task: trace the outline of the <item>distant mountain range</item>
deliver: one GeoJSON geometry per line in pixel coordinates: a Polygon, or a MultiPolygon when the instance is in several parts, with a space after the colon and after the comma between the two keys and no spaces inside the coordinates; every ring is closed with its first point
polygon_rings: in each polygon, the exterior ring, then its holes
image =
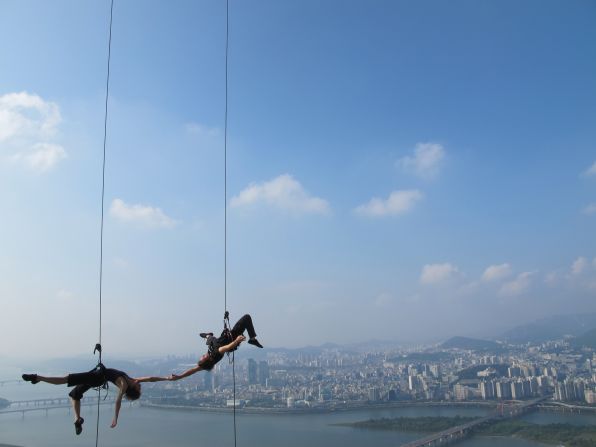
{"type": "Polygon", "coordinates": [[[595,328],[596,328],[596,313],[585,313],[587,314],[559,315],[535,321],[535,322],[519,326],[507,331],[500,337],[505,341],[512,343],[524,343],[529,342],[538,343],[561,338],[565,336],[572,336],[577,337],[595,328]]]}
{"type": "Polygon", "coordinates": [[[596,328],[588,331],[572,340],[571,341],[572,346],[577,348],[581,348],[588,347],[586,348],[596,349],[596,328]]]}
{"type": "Polygon", "coordinates": [[[487,351],[493,351],[502,349],[499,343],[493,341],[473,338],[457,336],[449,339],[441,344],[439,348],[446,349],[460,349],[464,350],[487,351]]]}

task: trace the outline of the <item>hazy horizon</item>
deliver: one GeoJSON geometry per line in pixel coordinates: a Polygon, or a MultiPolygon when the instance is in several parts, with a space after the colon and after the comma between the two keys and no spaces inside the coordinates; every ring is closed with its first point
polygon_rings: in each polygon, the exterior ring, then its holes
{"type": "MultiPolygon", "coordinates": [[[[116,1],[114,6],[106,168],[102,341],[111,356],[201,353],[198,331],[221,331],[224,304],[224,208],[228,216],[228,307],[232,322],[250,312],[264,345],[295,347],[376,339],[408,342],[442,340],[454,335],[485,337],[552,315],[596,312],[596,6],[591,2],[458,0],[451,2],[339,1],[230,1],[228,163],[227,204],[224,199],[225,2],[200,1],[154,2],[116,1]]],[[[99,332],[98,304],[101,178],[109,3],[25,0],[0,2],[0,291],[0,358],[63,357],[91,352],[99,332]]]]}

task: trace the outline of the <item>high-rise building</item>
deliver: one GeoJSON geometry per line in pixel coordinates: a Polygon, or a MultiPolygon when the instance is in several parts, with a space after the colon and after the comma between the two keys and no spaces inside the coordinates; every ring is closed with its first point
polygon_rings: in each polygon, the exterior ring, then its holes
{"type": "Polygon", "coordinates": [[[259,362],[258,373],[258,378],[259,376],[258,382],[262,385],[266,385],[267,381],[268,378],[269,380],[270,375],[269,370],[269,366],[267,361],[261,361],[259,362]]]}
{"type": "Polygon", "coordinates": [[[511,397],[511,387],[509,383],[510,382],[504,382],[498,381],[500,382],[496,382],[496,394],[497,398],[502,399],[510,399],[511,397]]]}
{"type": "Polygon", "coordinates": [[[540,394],[539,379],[535,377],[533,377],[529,380],[530,386],[530,395],[534,396],[538,396],[540,394]]]}
{"type": "Polygon", "coordinates": [[[415,376],[411,375],[409,376],[408,377],[408,387],[410,391],[417,391],[422,388],[421,387],[421,381],[418,376],[415,376]]]}
{"type": "Polygon", "coordinates": [[[580,380],[575,380],[574,383],[575,399],[578,401],[584,400],[585,394],[585,384],[584,382],[580,380]]]}
{"type": "Polygon", "coordinates": [[[575,383],[571,380],[568,379],[564,381],[564,386],[566,393],[566,400],[573,401],[575,401],[577,397],[576,394],[576,390],[574,384],[575,383]]]}
{"type": "Polygon", "coordinates": [[[213,391],[214,387],[214,374],[210,371],[206,371],[203,379],[204,387],[209,391],[213,391]]]}
{"type": "Polygon", "coordinates": [[[487,400],[494,399],[495,397],[495,391],[494,382],[490,381],[484,381],[480,383],[480,388],[482,399],[487,400]]]}
{"type": "Polygon", "coordinates": [[[515,381],[510,383],[511,395],[512,399],[521,399],[524,397],[523,394],[523,389],[522,382],[520,381],[515,381]]]}
{"type": "Polygon", "coordinates": [[[380,400],[380,392],[378,387],[372,387],[370,388],[369,389],[369,401],[375,402],[380,400]]]}
{"type": "Polygon", "coordinates": [[[430,371],[433,376],[438,379],[440,379],[441,375],[441,368],[439,364],[434,364],[430,366],[430,371]]]}
{"type": "Polygon", "coordinates": [[[253,359],[252,358],[248,360],[248,383],[251,384],[257,384],[258,382],[257,369],[257,362],[253,359]]]}
{"type": "Polygon", "coordinates": [[[455,384],[457,385],[454,385],[454,393],[455,399],[460,401],[467,400],[469,395],[469,392],[467,387],[463,385],[459,384],[455,384]]]}
{"type": "Polygon", "coordinates": [[[528,379],[522,381],[523,397],[526,398],[531,397],[532,395],[532,390],[531,381],[528,379]]]}
{"type": "Polygon", "coordinates": [[[567,395],[565,386],[561,383],[556,383],[555,385],[554,398],[555,400],[560,401],[566,401],[567,399],[567,395]]]}

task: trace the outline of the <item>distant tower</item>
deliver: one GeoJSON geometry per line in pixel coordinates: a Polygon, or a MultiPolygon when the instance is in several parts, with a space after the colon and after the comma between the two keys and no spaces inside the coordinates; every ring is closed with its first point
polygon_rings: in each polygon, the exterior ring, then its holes
{"type": "Polygon", "coordinates": [[[370,387],[369,390],[369,401],[375,402],[380,400],[380,392],[378,387],[370,387]]]}
{"type": "Polygon", "coordinates": [[[514,381],[516,382],[511,382],[510,386],[511,390],[511,395],[512,399],[514,399],[518,400],[523,398],[524,396],[523,389],[523,385],[521,381],[514,381]]]}
{"type": "Polygon", "coordinates": [[[480,383],[480,387],[482,398],[485,400],[493,399],[495,396],[495,392],[494,383],[491,381],[483,381],[480,383]]]}
{"type": "Polygon", "coordinates": [[[497,398],[502,399],[510,399],[511,397],[511,386],[509,382],[504,382],[498,381],[495,386],[496,390],[496,394],[497,398]]]}
{"type": "Polygon", "coordinates": [[[252,358],[248,360],[248,383],[251,384],[257,384],[258,382],[257,369],[257,362],[253,359],[252,358]]]}
{"type": "Polygon", "coordinates": [[[259,380],[258,380],[261,385],[266,385],[267,380],[269,377],[269,366],[267,361],[260,361],[259,364],[258,372],[259,380]]]}
{"type": "Polygon", "coordinates": [[[213,391],[214,387],[214,376],[212,372],[208,371],[206,371],[204,377],[204,388],[210,391],[213,391]]]}
{"type": "Polygon", "coordinates": [[[436,364],[434,364],[430,366],[430,371],[433,376],[438,379],[442,378],[441,377],[441,369],[440,365],[436,364]]]}

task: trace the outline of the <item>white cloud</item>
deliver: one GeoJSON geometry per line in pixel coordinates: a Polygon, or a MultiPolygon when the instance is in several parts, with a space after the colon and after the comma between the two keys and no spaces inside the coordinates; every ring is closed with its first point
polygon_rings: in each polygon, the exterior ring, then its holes
{"type": "Polygon", "coordinates": [[[24,165],[38,172],[48,171],[55,166],[58,162],[66,157],[66,152],[62,146],[50,141],[56,135],[61,119],[59,108],[55,103],[44,101],[41,97],[24,92],[19,93],[11,93],[0,96],[0,150],[7,153],[10,160],[24,165]]]}
{"type": "Polygon", "coordinates": [[[199,123],[192,122],[185,124],[185,128],[188,133],[192,135],[206,136],[211,137],[217,136],[220,134],[220,130],[217,128],[211,128],[206,126],[199,123]]]}
{"type": "Polygon", "coordinates": [[[269,181],[258,184],[252,183],[237,195],[231,199],[230,204],[233,207],[240,207],[263,203],[284,210],[300,214],[328,214],[330,211],[329,203],[325,200],[317,197],[313,197],[309,195],[298,181],[288,174],[283,174],[269,181]]]}
{"type": "Polygon", "coordinates": [[[587,215],[591,215],[596,214],[596,203],[589,203],[582,211],[583,213],[587,215]]]}
{"type": "Polygon", "coordinates": [[[482,279],[485,281],[493,281],[501,279],[506,277],[511,274],[511,268],[508,263],[504,263],[499,265],[492,265],[487,268],[482,275],[482,279]]]}
{"type": "Polygon", "coordinates": [[[516,296],[521,294],[529,288],[531,284],[531,279],[535,272],[522,272],[513,280],[504,284],[500,290],[500,294],[506,296],[516,296]]]}
{"type": "Polygon", "coordinates": [[[43,138],[54,135],[61,118],[58,106],[54,103],[44,101],[41,97],[23,92],[18,93],[11,93],[0,96],[0,142],[15,138],[19,138],[23,136],[30,136],[38,138],[43,138]]]}
{"type": "Polygon", "coordinates": [[[389,293],[383,292],[376,297],[374,301],[374,306],[380,308],[384,308],[389,307],[392,303],[393,305],[394,300],[393,296],[389,293]]]}
{"type": "Polygon", "coordinates": [[[434,284],[444,282],[454,278],[459,274],[458,268],[449,263],[444,263],[442,264],[428,264],[423,267],[422,272],[420,278],[420,282],[424,284],[434,284]]]}
{"type": "Polygon", "coordinates": [[[435,143],[418,143],[415,148],[413,156],[407,156],[398,160],[398,165],[407,170],[412,170],[421,177],[428,178],[434,177],[438,173],[441,164],[445,156],[445,151],[442,145],[435,143]]]}
{"type": "Polygon", "coordinates": [[[115,218],[123,222],[137,223],[150,228],[173,228],[177,223],[176,221],[169,217],[159,208],[139,204],[129,205],[120,199],[113,199],[110,209],[110,215],[115,218]]]}
{"type": "Polygon", "coordinates": [[[586,170],[584,174],[587,176],[595,176],[596,174],[596,160],[591,166],[591,167],[586,170]]]}
{"type": "Polygon", "coordinates": [[[423,198],[423,194],[418,190],[400,190],[396,191],[393,191],[386,200],[374,197],[368,203],[358,206],[354,212],[360,215],[372,217],[393,216],[406,213],[408,211],[413,207],[416,202],[423,198]]]}
{"type": "Polygon", "coordinates": [[[596,258],[591,259],[583,256],[580,256],[573,261],[569,267],[560,270],[549,274],[545,277],[545,282],[548,286],[553,287],[559,286],[572,289],[573,290],[590,289],[594,281],[596,281],[596,258]]]}
{"type": "Polygon", "coordinates": [[[573,263],[571,267],[571,270],[572,274],[576,276],[581,274],[587,269],[588,265],[588,260],[584,257],[578,257],[573,263]]]}
{"type": "Polygon", "coordinates": [[[22,162],[31,169],[38,172],[44,172],[51,169],[61,160],[67,157],[66,152],[62,146],[49,143],[36,143],[29,151],[15,154],[11,157],[14,162],[22,162]]]}
{"type": "Polygon", "coordinates": [[[549,272],[545,277],[544,282],[550,287],[554,287],[558,285],[560,281],[559,273],[555,272],[549,272]]]}

